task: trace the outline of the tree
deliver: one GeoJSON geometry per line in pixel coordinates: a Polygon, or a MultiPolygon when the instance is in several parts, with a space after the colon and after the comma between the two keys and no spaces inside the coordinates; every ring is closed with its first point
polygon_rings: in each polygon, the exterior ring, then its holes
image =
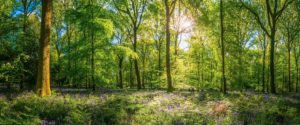
{"type": "Polygon", "coordinates": [[[295,60],[296,68],[296,76],[297,74],[296,79],[296,90],[294,91],[298,92],[299,77],[299,67],[298,69],[299,63],[298,65],[300,55],[299,50],[300,49],[299,46],[299,41],[298,41],[296,42],[295,43],[295,44],[293,48],[293,52],[295,60]]]}
{"type": "MultiPolygon", "coordinates": [[[[283,40],[286,46],[288,53],[288,68],[287,72],[288,78],[288,91],[290,92],[292,91],[291,86],[290,69],[291,51],[294,45],[295,41],[296,38],[300,31],[300,21],[299,14],[297,12],[295,15],[296,10],[292,5],[291,7],[286,9],[287,10],[283,13],[283,17],[280,21],[283,26],[280,30],[285,37],[282,38],[287,38],[283,40]]],[[[296,64],[297,66],[297,61],[296,64]]]]}
{"type": "Polygon", "coordinates": [[[151,31],[149,31],[153,38],[152,38],[154,42],[154,45],[158,52],[158,71],[157,76],[158,74],[158,80],[159,86],[161,85],[162,69],[162,61],[163,45],[165,34],[165,23],[164,7],[159,1],[154,2],[156,3],[150,4],[149,9],[151,13],[149,21],[148,26],[151,31]],[[151,23],[152,22],[154,23],[151,23]]]}
{"type": "MultiPolygon", "coordinates": [[[[119,2],[119,1],[117,2],[114,0],[114,5],[117,9],[117,10],[122,12],[126,14],[130,17],[131,21],[131,28],[132,26],[134,40],[133,41],[133,46],[134,52],[137,52],[137,36],[138,30],[142,21],[144,13],[145,13],[148,2],[148,0],[140,0],[142,1],[134,0],[126,0],[119,2]]],[[[138,90],[142,89],[140,74],[137,58],[134,58],[134,63],[136,75],[137,76],[138,90]]]]}
{"type": "Polygon", "coordinates": [[[40,43],[39,53],[38,66],[38,70],[37,83],[35,91],[39,94],[40,97],[43,97],[47,95],[51,96],[50,83],[50,72],[49,67],[50,61],[49,63],[50,47],[50,32],[51,28],[52,8],[52,0],[43,0],[42,3],[42,7],[41,30],[41,34],[39,43],[40,43]]]}
{"type": "Polygon", "coordinates": [[[170,5],[169,7],[169,2],[168,0],[164,0],[166,9],[166,20],[167,18],[166,23],[166,59],[167,75],[167,85],[168,87],[167,92],[173,92],[171,77],[170,56],[170,28],[169,30],[170,26],[170,19],[175,8],[177,0],[173,0],[170,5]]]}
{"type": "MultiPolygon", "coordinates": [[[[23,6],[17,7],[18,11],[24,12],[23,13],[23,20],[24,18],[23,27],[23,40],[22,45],[23,51],[26,51],[27,47],[26,46],[26,36],[29,34],[26,34],[27,30],[28,17],[34,12],[36,8],[39,4],[40,1],[36,0],[22,0],[20,1],[22,5],[23,6]]],[[[25,79],[25,74],[23,70],[22,73],[22,80],[20,84],[20,89],[23,89],[23,87],[25,79]]]]}
{"type": "MultiPolygon", "coordinates": [[[[263,33],[262,39],[260,39],[262,50],[263,48],[263,69],[262,73],[263,71],[262,82],[263,82],[262,87],[263,87],[262,92],[265,92],[265,66],[266,52],[267,49],[266,49],[268,45],[268,42],[266,40],[266,35],[267,34],[263,33]]],[[[266,84],[268,84],[267,82],[266,84]]]]}
{"type": "Polygon", "coordinates": [[[226,84],[225,69],[225,51],[224,53],[225,49],[224,51],[225,48],[223,40],[224,29],[223,28],[223,19],[222,4],[222,0],[220,0],[220,16],[221,32],[221,41],[222,51],[221,49],[222,57],[222,73],[223,85],[224,89],[223,87],[223,93],[226,94],[226,84]]]}
{"type": "Polygon", "coordinates": [[[257,9],[254,9],[254,6],[260,3],[258,2],[260,1],[255,1],[259,3],[254,3],[238,1],[241,3],[240,7],[243,7],[250,11],[262,29],[267,35],[271,40],[270,43],[270,77],[271,93],[276,93],[275,86],[275,76],[274,71],[275,73],[274,66],[274,59],[275,39],[277,28],[276,26],[277,22],[281,15],[284,11],[294,0],[285,0],[284,2],[280,2],[277,0],[271,3],[270,2],[269,0],[265,0],[265,5],[260,5],[261,8],[257,9]],[[265,9],[262,8],[266,7],[266,13],[263,12],[265,9]],[[283,7],[278,7],[281,5],[283,7]],[[272,9],[272,5],[274,6],[272,9]]]}

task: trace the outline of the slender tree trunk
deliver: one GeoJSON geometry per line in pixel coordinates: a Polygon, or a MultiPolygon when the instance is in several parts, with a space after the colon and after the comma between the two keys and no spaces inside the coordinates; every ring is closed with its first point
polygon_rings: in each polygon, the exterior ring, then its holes
{"type": "MultiPolygon", "coordinates": [[[[138,90],[141,90],[142,88],[140,74],[138,66],[138,63],[137,58],[134,58],[135,69],[137,80],[138,86],[138,90]]],[[[137,45],[137,29],[135,25],[134,28],[134,52],[138,52],[136,51],[137,45]]]]}
{"type": "MultiPolygon", "coordinates": [[[[69,26],[67,23],[67,33],[68,37],[67,35],[68,39],[68,70],[70,73],[71,66],[70,61],[70,57],[71,59],[70,55],[71,51],[70,53],[71,49],[70,51],[70,36],[71,38],[70,33],[69,26]]],[[[70,81],[70,77],[71,77],[69,74],[68,83],[70,88],[70,83],[71,85],[70,81]]]]}
{"type": "Polygon", "coordinates": [[[143,89],[145,89],[145,55],[144,53],[143,62],[143,72],[142,81],[143,89]]]}
{"type": "Polygon", "coordinates": [[[257,86],[258,84],[257,88],[258,90],[257,91],[259,92],[259,67],[258,65],[257,72],[257,84],[258,82],[257,86]]]}
{"type": "Polygon", "coordinates": [[[142,62],[143,66],[142,79],[142,86],[144,90],[145,88],[145,48],[143,44],[142,47],[142,51],[143,55],[142,62]]]}
{"type": "Polygon", "coordinates": [[[95,93],[96,89],[94,78],[94,67],[95,69],[94,64],[94,53],[95,55],[94,48],[94,31],[92,34],[92,61],[91,59],[92,63],[92,78],[93,90],[95,93]]]}
{"type": "MultiPolygon", "coordinates": [[[[59,40],[59,36],[58,38],[59,34],[58,32],[57,34],[57,44],[55,44],[56,49],[58,58],[58,63],[59,65],[60,63],[60,56],[61,54],[58,46],[59,40]]],[[[61,79],[62,78],[58,78],[58,84],[60,88],[62,86],[61,79]]],[[[58,67],[58,75],[61,71],[61,69],[60,65],[58,67]]]]}
{"type": "Polygon", "coordinates": [[[212,59],[211,62],[211,78],[210,82],[212,83],[213,77],[213,70],[212,59]]]}
{"type": "Polygon", "coordinates": [[[159,48],[159,63],[158,64],[159,68],[158,66],[159,71],[158,75],[159,73],[159,85],[161,85],[161,45],[159,48]]]}
{"type": "Polygon", "coordinates": [[[284,72],[282,72],[283,76],[282,83],[282,93],[284,93],[284,79],[285,81],[284,76],[284,72]]]}
{"type": "MultiPolygon", "coordinates": [[[[198,91],[200,88],[200,63],[199,58],[198,56],[197,62],[198,66],[197,64],[198,73],[197,71],[198,82],[199,87],[198,91]]],[[[202,87],[201,89],[203,89],[202,87]]],[[[200,55],[199,54],[199,56],[200,56],[200,55]]]]}
{"type": "Polygon", "coordinates": [[[116,87],[119,87],[119,77],[117,73],[116,76],[116,81],[117,79],[116,87]]]}
{"type": "Polygon", "coordinates": [[[226,84],[225,69],[225,54],[224,50],[225,48],[223,40],[223,32],[224,34],[223,25],[223,20],[222,5],[222,0],[220,0],[220,13],[221,27],[221,37],[222,51],[222,72],[223,84],[224,90],[223,88],[223,93],[226,93],[226,84]]]}
{"type": "MultiPolygon", "coordinates": [[[[94,47],[94,34],[95,36],[94,31],[92,28],[92,79],[93,89],[94,93],[96,90],[96,86],[94,76],[95,69],[94,64],[94,54],[95,56],[94,47]]],[[[93,10],[92,13],[92,21],[94,19],[93,16],[93,10]]],[[[93,3],[95,1],[92,1],[92,5],[93,3]]]]}
{"type": "Polygon", "coordinates": [[[120,88],[123,89],[122,76],[122,65],[123,57],[120,57],[119,64],[119,68],[120,68],[119,72],[120,80],[120,88]]]}
{"type": "Polygon", "coordinates": [[[7,89],[10,89],[11,87],[9,82],[7,82],[7,89]]]}
{"type": "Polygon", "coordinates": [[[288,91],[291,92],[291,88],[290,75],[290,49],[291,51],[290,46],[288,42],[288,91]]]}
{"type": "Polygon", "coordinates": [[[202,65],[201,63],[202,67],[202,85],[201,83],[202,87],[202,90],[201,90],[203,93],[204,83],[204,78],[203,67],[204,69],[203,62],[203,50],[202,52],[202,65]]]}
{"type": "Polygon", "coordinates": [[[134,85],[132,79],[132,61],[130,59],[130,88],[132,89],[134,85]]]}
{"type": "Polygon", "coordinates": [[[296,92],[298,92],[298,77],[299,76],[298,72],[299,74],[298,69],[298,62],[296,60],[296,68],[297,72],[296,81],[296,92]]]}
{"type": "MultiPolygon", "coordinates": [[[[86,68],[85,66],[86,72],[86,76],[85,74],[86,80],[86,89],[88,89],[88,77],[87,72],[88,68],[87,70],[88,62],[89,58],[87,56],[86,64],[86,68]]],[[[84,29],[84,39],[86,42],[86,33],[84,29]]]]}
{"type": "Polygon", "coordinates": [[[269,81],[270,77],[269,72],[270,71],[269,68],[270,69],[268,65],[268,70],[267,79],[266,86],[267,84],[267,93],[269,93],[269,81]]]}
{"type": "MultiPolygon", "coordinates": [[[[88,77],[86,72],[86,89],[88,89],[88,77]]],[[[87,67],[87,66],[86,66],[87,67]]],[[[87,69],[87,68],[86,68],[87,69]]]]}
{"type": "MultiPolygon", "coordinates": [[[[166,12],[166,19],[167,17],[166,24],[166,60],[167,76],[167,85],[168,87],[167,92],[173,92],[172,85],[171,73],[170,60],[170,35],[169,26],[171,14],[169,9],[170,9],[168,4],[168,0],[165,0],[166,12]]],[[[175,2],[174,6],[175,8],[176,1],[173,2],[175,2]]]]}
{"type": "MultiPolygon", "coordinates": [[[[75,60],[74,64],[75,74],[74,78],[75,76],[74,81],[75,88],[76,87],[78,87],[77,80],[76,75],[77,77],[77,64],[75,60]]],[[[75,32],[75,38],[74,42],[77,42],[77,37],[76,39],[77,32],[75,32]]],[[[77,44],[75,47],[75,54],[77,51],[77,44]]]]}
{"type": "MultiPolygon", "coordinates": [[[[271,35],[270,54],[270,79],[271,93],[275,94],[276,93],[275,86],[275,76],[274,71],[275,73],[274,64],[274,56],[275,40],[275,32],[276,32],[275,28],[270,29],[272,30],[271,33],[272,31],[271,35]]],[[[273,25],[275,25],[272,27],[275,27],[276,23],[277,22],[273,21],[273,25]]]]}
{"type": "MultiPolygon", "coordinates": [[[[262,87],[263,87],[262,91],[264,94],[265,90],[265,51],[266,53],[265,48],[264,46],[263,55],[263,72],[262,76],[263,74],[262,79],[262,84],[263,82],[262,87]]],[[[264,43],[264,45],[265,45],[265,44],[264,43]]]]}
{"type": "MultiPolygon", "coordinates": [[[[26,43],[26,33],[27,19],[27,0],[25,0],[23,1],[24,11],[24,17],[23,32],[24,32],[23,39],[23,49],[25,47],[26,43]]],[[[22,80],[20,84],[20,89],[23,89],[23,87],[25,79],[25,74],[23,70],[22,73],[22,80]]]]}
{"type": "Polygon", "coordinates": [[[153,73],[152,75],[153,72],[151,70],[150,77],[151,77],[150,80],[151,86],[151,90],[153,88],[152,81],[153,80],[152,77],[153,73]]]}
{"type": "Polygon", "coordinates": [[[43,0],[42,3],[42,13],[40,41],[39,42],[40,44],[39,51],[38,68],[37,83],[35,91],[39,94],[40,97],[43,97],[47,95],[51,96],[50,83],[50,37],[52,10],[52,0],[43,0]]]}

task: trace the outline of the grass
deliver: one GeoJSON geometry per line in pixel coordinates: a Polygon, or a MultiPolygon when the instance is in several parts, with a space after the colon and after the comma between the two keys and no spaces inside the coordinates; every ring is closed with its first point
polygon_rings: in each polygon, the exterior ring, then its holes
{"type": "Polygon", "coordinates": [[[16,92],[4,93],[0,93],[0,124],[20,124],[24,125],[45,124],[49,124],[64,125],[62,124],[79,125],[89,124],[94,125],[150,125],[192,125],[196,124],[209,125],[267,125],[288,124],[295,125],[300,124],[300,94],[295,94],[279,95],[245,92],[246,93],[230,92],[225,95],[218,92],[190,92],[186,91],[170,93],[163,91],[133,91],[106,89],[100,89],[95,93],[81,89],[60,89],[53,91],[53,96],[49,97],[39,98],[32,92],[20,94],[16,92]],[[220,104],[226,104],[226,113],[215,112],[215,108],[220,104]]]}

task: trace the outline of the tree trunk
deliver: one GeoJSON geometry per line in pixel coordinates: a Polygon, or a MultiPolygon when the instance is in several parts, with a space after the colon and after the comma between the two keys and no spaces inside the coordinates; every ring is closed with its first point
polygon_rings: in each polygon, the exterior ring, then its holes
{"type": "Polygon", "coordinates": [[[6,81],[7,89],[10,89],[10,82],[6,81]]]}
{"type": "MultiPolygon", "coordinates": [[[[166,24],[166,60],[167,76],[167,83],[168,89],[167,87],[167,92],[173,92],[172,85],[171,73],[170,60],[170,35],[169,26],[171,14],[169,10],[168,0],[165,0],[166,12],[166,19],[167,17],[166,24]]],[[[176,2],[176,0],[174,5],[175,7],[176,2]]]]}
{"type": "Polygon", "coordinates": [[[143,66],[142,79],[142,85],[144,90],[145,88],[145,47],[143,44],[142,48],[143,58],[142,64],[143,62],[143,66]]]}
{"type": "MultiPolygon", "coordinates": [[[[134,59],[135,69],[137,79],[138,89],[139,90],[143,89],[142,88],[141,82],[140,75],[138,67],[138,63],[137,58],[134,59]]],[[[134,28],[134,52],[138,52],[136,50],[137,46],[136,48],[137,44],[137,29],[135,25],[134,28]]]]}
{"type": "Polygon", "coordinates": [[[269,91],[269,78],[270,80],[269,69],[270,69],[268,65],[268,69],[267,80],[266,84],[267,86],[267,94],[269,91]]]}
{"type": "Polygon", "coordinates": [[[296,60],[296,67],[297,71],[296,82],[296,92],[298,92],[298,74],[299,76],[298,71],[298,64],[296,60]]]}
{"type": "Polygon", "coordinates": [[[35,88],[36,93],[38,93],[40,97],[43,97],[47,95],[51,96],[50,83],[50,38],[51,23],[52,9],[52,0],[43,0],[42,3],[42,13],[40,41],[39,40],[40,45],[39,50],[38,69],[37,81],[36,90],[35,88]]]}
{"type": "Polygon", "coordinates": [[[284,93],[284,84],[285,80],[284,76],[284,72],[282,71],[283,76],[282,79],[282,93],[284,93]]]}
{"type": "Polygon", "coordinates": [[[290,77],[290,49],[291,51],[289,44],[288,45],[288,91],[291,92],[291,88],[290,77]]]}
{"type": "MultiPolygon", "coordinates": [[[[76,77],[74,79],[74,86],[77,88],[78,87],[76,75],[77,75],[77,64],[75,60],[74,65],[75,72],[74,70],[75,73],[75,76],[72,77],[76,77]]],[[[75,31],[75,38],[74,42],[77,42],[76,36],[77,34],[75,31]]],[[[77,44],[75,47],[75,54],[77,51],[77,44]]]]}
{"type": "MultiPolygon", "coordinates": [[[[86,76],[85,74],[86,80],[86,89],[88,89],[88,77],[87,72],[88,68],[87,70],[88,62],[89,59],[87,55],[86,64],[86,68],[85,66],[86,70],[86,76]]],[[[84,29],[84,39],[86,42],[86,33],[84,29]]]]}
{"type": "Polygon", "coordinates": [[[96,91],[95,87],[94,74],[94,67],[95,69],[94,64],[94,53],[95,55],[94,50],[94,32],[92,32],[92,57],[91,61],[92,65],[92,79],[93,89],[94,93],[96,91]]]}
{"type": "MultiPolygon", "coordinates": [[[[243,89],[242,76],[242,63],[241,59],[242,53],[242,45],[240,40],[238,40],[239,42],[240,47],[239,52],[239,61],[238,59],[239,63],[239,87],[241,88],[239,88],[242,93],[243,89]]],[[[240,33],[239,34],[240,36],[240,33]]]]}
{"type": "Polygon", "coordinates": [[[201,80],[202,82],[201,86],[202,84],[202,90],[201,90],[203,93],[204,83],[204,79],[203,75],[204,77],[203,68],[204,68],[203,63],[203,50],[202,53],[202,80],[201,80]]]}
{"type": "Polygon", "coordinates": [[[153,88],[152,82],[153,78],[152,80],[153,75],[152,77],[153,73],[152,75],[153,72],[151,70],[150,77],[151,89],[153,88]]]}
{"type": "MultiPolygon", "coordinates": [[[[262,84],[263,82],[262,87],[263,87],[262,91],[264,94],[265,90],[265,46],[264,48],[263,52],[264,50],[263,55],[263,72],[262,76],[263,74],[262,79],[262,84]]],[[[264,45],[265,45],[265,44],[264,43],[264,45]]]]}
{"type": "Polygon", "coordinates": [[[211,78],[210,82],[212,83],[213,77],[213,69],[212,60],[211,63],[211,78]]]}
{"type": "Polygon", "coordinates": [[[119,69],[120,82],[120,88],[123,89],[122,78],[122,65],[123,57],[120,57],[119,65],[120,71],[119,69]]]}
{"type": "Polygon", "coordinates": [[[132,89],[134,85],[132,79],[132,61],[130,59],[130,88],[132,89]]]}
{"type": "MultiPolygon", "coordinates": [[[[200,63],[199,58],[198,56],[197,62],[198,66],[197,64],[198,73],[197,71],[198,82],[199,87],[198,91],[200,88],[200,63]]],[[[202,87],[201,90],[203,89],[202,87]]]]}
{"type": "Polygon", "coordinates": [[[259,91],[259,85],[260,87],[259,82],[259,65],[258,68],[258,93],[259,91]]]}
{"type": "Polygon", "coordinates": [[[117,73],[116,75],[116,79],[117,83],[116,81],[116,87],[119,87],[119,77],[117,73]]]}
{"type": "MultiPolygon", "coordinates": [[[[275,28],[272,28],[271,38],[270,55],[270,81],[271,93],[275,94],[276,93],[275,86],[275,76],[274,71],[275,73],[274,64],[274,56],[275,40],[275,32],[276,32],[275,28]]],[[[277,24],[275,23],[277,22],[273,21],[273,25],[277,24]]],[[[275,27],[274,25],[273,27],[275,27]]]]}
{"type": "Polygon", "coordinates": [[[159,68],[158,66],[159,72],[159,85],[161,85],[161,45],[159,48],[159,64],[158,62],[159,66],[158,64],[159,68]]]}
{"type": "MultiPolygon", "coordinates": [[[[70,50],[71,52],[70,47],[70,39],[71,35],[70,37],[69,25],[67,23],[67,33],[68,37],[67,35],[68,39],[68,71],[70,72],[71,67],[70,60],[70,52],[71,54],[70,50]]],[[[71,84],[70,81],[70,77],[71,77],[69,74],[68,82],[69,88],[71,84]]]]}
{"type": "Polygon", "coordinates": [[[224,89],[223,87],[223,93],[226,94],[226,84],[225,69],[225,55],[224,48],[225,50],[223,39],[223,32],[224,34],[223,30],[224,32],[223,27],[223,21],[222,6],[222,0],[220,0],[220,13],[221,27],[221,37],[222,51],[222,71],[223,85],[224,89]]]}
{"type": "Polygon", "coordinates": [[[144,90],[145,88],[145,65],[143,60],[143,69],[144,69],[142,77],[142,84],[144,90]]]}

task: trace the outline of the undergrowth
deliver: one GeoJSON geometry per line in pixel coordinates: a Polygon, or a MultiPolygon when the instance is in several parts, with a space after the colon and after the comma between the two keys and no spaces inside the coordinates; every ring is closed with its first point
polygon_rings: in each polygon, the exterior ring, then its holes
{"type": "Polygon", "coordinates": [[[248,92],[244,93],[232,92],[225,95],[215,92],[180,92],[168,93],[160,91],[151,92],[145,91],[141,92],[129,91],[123,91],[107,90],[94,93],[87,91],[58,90],[60,91],[53,91],[53,96],[41,98],[32,92],[24,93],[26,94],[10,93],[0,94],[0,124],[8,124],[12,125],[17,124],[27,125],[44,124],[52,124],[61,125],[65,124],[76,125],[92,124],[109,125],[141,125],[151,125],[155,124],[160,125],[166,125],[201,124],[208,125],[215,124],[222,125],[226,124],[235,125],[256,125],[293,124],[293,125],[300,124],[300,98],[299,94],[284,95],[258,94],[248,92]],[[213,109],[220,104],[226,104],[226,113],[218,113],[213,109]]]}

